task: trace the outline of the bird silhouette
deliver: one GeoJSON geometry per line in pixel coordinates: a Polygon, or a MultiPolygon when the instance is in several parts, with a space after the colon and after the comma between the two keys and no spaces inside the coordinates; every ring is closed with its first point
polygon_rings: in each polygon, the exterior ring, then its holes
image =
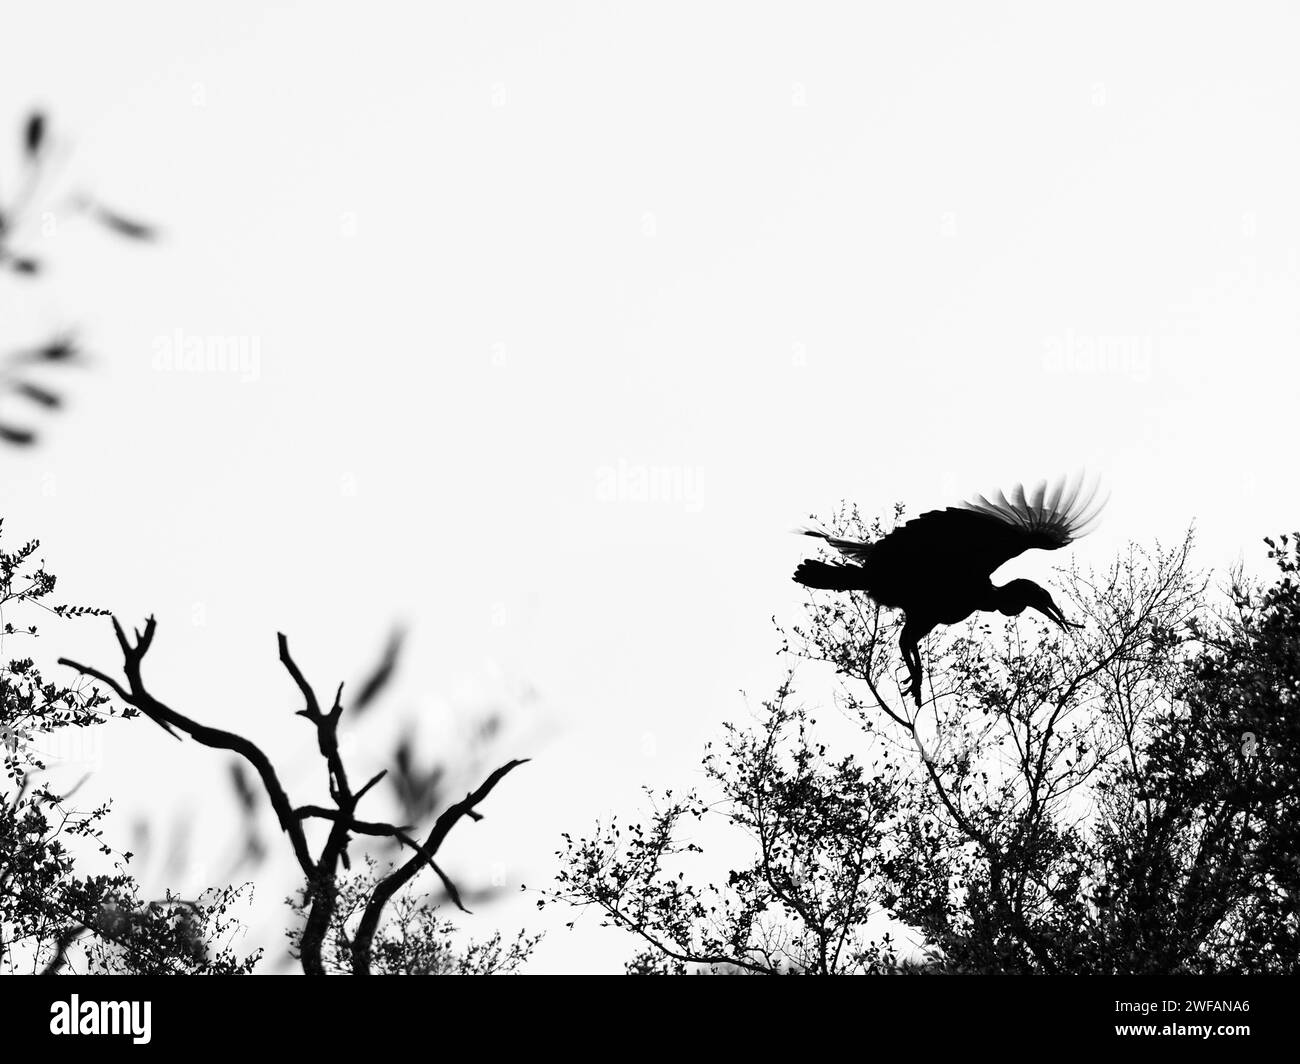
{"type": "Polygon", "coordinates": [[[1084,490],[1082,478],[1076,484],[1061,479],[1050,490],[1044,481],[1027,494],[1019,484],[1008,497],[1000,491],[992,501],[980,495],[958,506],[923,513],[874,542],[846,539],[810,529],[801,532],[821,539],[849,560],[840,564],[811,559],[803,561],[794,572],[794,581],[813,589],[866,592],[877,604],[906,613],[899,644],[910,677],[906,691],[920,707],[922,672],[919,642],[937,626],[959,623],[977,611],[997,611],[1012,617],[1030,606],[1063,627],[1083,627],[1067,620],[1046,589],[1025,578],[994,586],[989,577],[1003,563],[1031,548],[1058,550],[1087,532],[1105,502],[1094,504],[1098,489],[1084,490]]]}

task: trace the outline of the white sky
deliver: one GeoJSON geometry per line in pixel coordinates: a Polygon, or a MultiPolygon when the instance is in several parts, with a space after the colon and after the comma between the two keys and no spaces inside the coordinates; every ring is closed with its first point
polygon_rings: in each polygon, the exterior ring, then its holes
{"type": "MultiPolygon", "coordinates": [[[[915,511],[986,489],[1085,467],[1113,491],[1104,522],[1078,553],[1101,563],[1126,539],[1174,538],[1195,518],[1205,564],[1260,563],[1262,535],[1292,528],[1300,169],[1299,12],[1287,4],[1088,6],[925,4],[247,4],[43,3],[11,11],[0,84],[0,132],[40,104],[77,150],[68,172],[116,206],[166,227],[165,243],[140,249],[70,222],[33,241],[55,268],[39,285],[0,284],[5,344],[78,323],[98,361],[66,379],[74,400],[32,453],[0,453],[6,536],[39,536],[67,595],[161,623],[146,675],[177,709],[259,738],[287,765],[299,801],[324,791],[292,688],[274,658],[280,629],[322,693],[365,672],[395,620],[413,626],[405,670],[357,755],[381,755],[392,720],[419,719],[430,743],[491,705],[512,714],[501,756],[534,756],[448,844],[446,867],[465,882],[545,883],[560,833],[637,805],[639,786],[691,782],[704,741],[771,689],[781,669],[769,618],[795,620],[801,596],[788,577],[804,547],[787,530],[846,496],[873,513],[901,498],[915,511]],[[178,330],[182,338],[239,337],[258,352],[256,379],[154,368],[178,330]],[[662,477],[643,499],[638,477],[662,477]]],[[[224,823],[223,758],[138,723],[106,733],[91,788],[117,795],[121,829],[141,814],[163,829],[187,814],[224,823]]],[[[533,970],[616,968],[627,942],[588,923],[549,935],[533,970]]],[[[112,636],[92,623],[51,647],[115,669],[112,636]]],[[[535,922],[532,897],[487,909],[474,928],[535,922]]],[[[0,153],[0,193],[13,189],[16,160],[0,153]]],[[[1008,567],[1028,575],[1050,572],[1041,556],[1008,567]]],[[[263,888],[273,926],[281,888],[263,888]]]]}

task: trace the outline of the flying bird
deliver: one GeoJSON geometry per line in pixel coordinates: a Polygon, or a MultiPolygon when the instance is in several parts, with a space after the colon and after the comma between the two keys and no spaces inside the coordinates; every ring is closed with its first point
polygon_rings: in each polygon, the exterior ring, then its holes
{"type": "Polygon", "coordinates": [[[992,501],[981,495],[958,506],[926,512],[873,542],[840,538],[816,530],[802,530],[803,534],[822,539],[848,560],[839,564],[807,559],[796,568],[793,580],[812,589],[866,592],[877,604],[906,613],[899,643],[910,676],[906,694],[920,706],[922,673],[919,642],[937,626],[959,623],[977,611],[997,611],[1012,617],[1032,607],[1062,627],[1084,627],[1068,620],[1047,590],[1031,580],[1017,579],[1000,586],[991,583],[991,574],[1005,562],[1032,548],[1056,550],[1087,533],[1105,502],[1095,504],[1096,486],[1085,492],[1082,479],[1073,486],[1063,479],[1049,490],[1043,481],[1028,494],[1018,485],[1009,497],[999,491],[992,501]]]}

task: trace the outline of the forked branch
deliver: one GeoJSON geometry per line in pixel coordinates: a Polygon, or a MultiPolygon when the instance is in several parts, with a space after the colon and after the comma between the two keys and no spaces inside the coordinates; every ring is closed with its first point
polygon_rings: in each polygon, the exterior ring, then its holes
{"type": "Polygon", "coordinates": [[[149,617],[142,632],[136,629],[130,639],[115,617],[112,622],[123,660],[124,683],[98,669],[62,657],[58,662],[107,686],[121,699],[179,739],[183,733],[206,747],[236,752],[256,770],[306,880],[309,906],[299,949],[306,974],[325,974],[321,951],[337,908],[336,876],[340,864],[349,868],[348,847],[353,835],[392,837],[414,852],[412,858],[379,881],[367,903],[353,943],[352,970],[355,974],[369,974],[373,940],[388,901],[427,865],[437,875],[452,902],[463,910],[459,889],[434,859],[449,832],[463,817],[482,819],[475,806],[487,797],[503,777],[525,761],[514,759],[494,771],[477,789],[447,809],[437,819],[423,845],[411,836],[411,826],[359,820],[355,814],[360,800],[385,776],[381,771],[353,793],[338,744],[338,726],[343,714],[341,683],[329,710],[323,710],[314,690],[291,655],[285,635],[277,635],[280,660],[304,699],[304,708],[296,712],[314,725],[318,748],[327,765],[329,794],[335,808],[317,805],[295,806],[289,799],[269,758],[257,744],[238,734],[204,725],[174,710],[149,692],[142,676],[142,664],[156,633],[156,619],[149,617]],[[309,819],[325,820],[331,827],[318,856],[313,856],[303,825],[309,819]]]}

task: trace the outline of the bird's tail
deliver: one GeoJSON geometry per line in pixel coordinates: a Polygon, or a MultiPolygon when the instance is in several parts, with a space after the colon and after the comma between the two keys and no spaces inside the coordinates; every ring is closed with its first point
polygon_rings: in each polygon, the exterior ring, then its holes
{"type": "Polygon", "coordinates": [[[795,581],[809,588],[840,591],[857,590],[865,590],[863,583],[864,572],[861,566],[834,564],[810,559],[802,562],[797,568],[793,577],[795,581]]]}

